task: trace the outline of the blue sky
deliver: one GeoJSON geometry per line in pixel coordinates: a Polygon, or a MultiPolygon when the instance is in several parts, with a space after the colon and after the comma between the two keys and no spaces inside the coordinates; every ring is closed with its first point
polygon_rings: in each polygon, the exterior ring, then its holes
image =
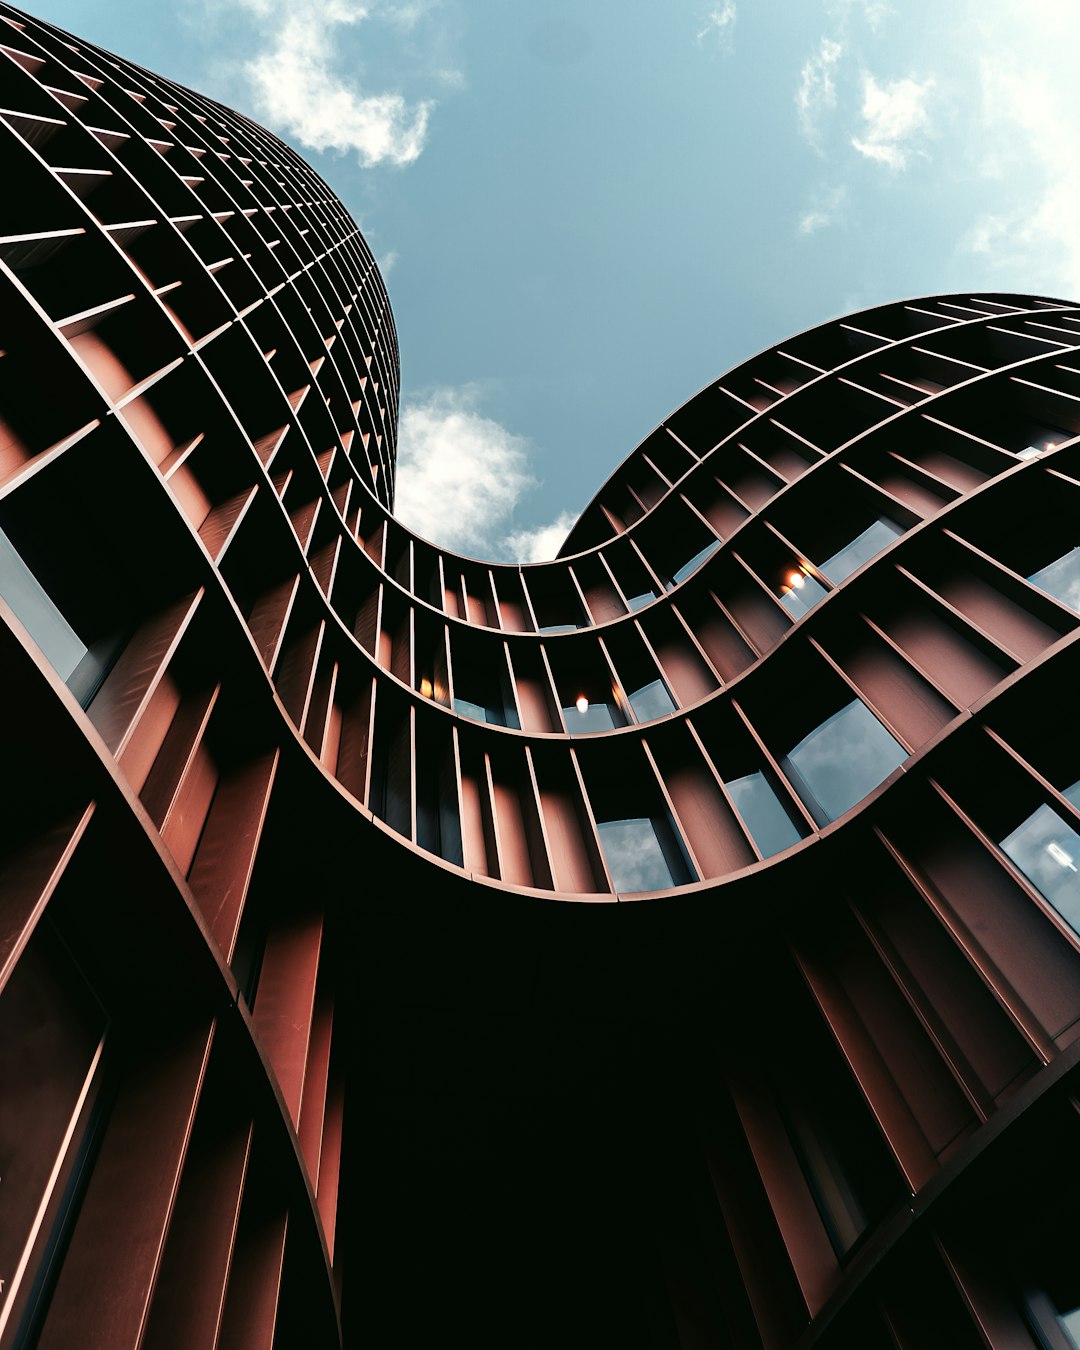
{"type": "Polygon", "coordinates": [[[842,312],[909,295],[976,288],[1080,297],[1080,81],[1080,3],[1069,0],[603,0],[182,0],[39,0],[32,12],[255,116],[305,154],[355,214],[384,270],[402,345],[399,515],[428,538],[475,556],[526,559],[554,554],[572,519],[636,443],[695,390],[759,349],[842,312]]]}

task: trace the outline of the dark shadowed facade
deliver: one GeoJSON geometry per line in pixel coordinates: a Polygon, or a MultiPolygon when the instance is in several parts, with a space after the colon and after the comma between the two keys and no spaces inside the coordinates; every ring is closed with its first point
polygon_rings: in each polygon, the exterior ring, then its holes
{"type": "Polygon", "coordinates": [[[618,467],[551,564],[478,564],[417,539],[392,518],[398,351],[385,290],[354,222],[324,183],[282,142],[232,111],[0,5],[0,638],[5,806],[0,818],[0,1350],[275,1350],[454,1345],[639,1350],[1070,1350],[1080,1339],[1080,754],[1080,307],[1015,295],[947,296],[886,306],[806,332],[748,361],[677,410],[618,467]]]}

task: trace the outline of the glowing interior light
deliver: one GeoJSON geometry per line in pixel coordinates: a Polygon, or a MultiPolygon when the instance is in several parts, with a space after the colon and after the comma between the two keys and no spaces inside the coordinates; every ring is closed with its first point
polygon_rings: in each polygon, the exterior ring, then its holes
{"type": "Polygon", "coordinates": [[[575,705],[579,713],[584,714],[588,712],[589,706],[589,699],[584,695],[579,695],[576,700],[575,705]]]}
{"type": "Polygon", "coordinates": [[[802,573],[792,571],[787,578],[788,584],[793,588],[803,587],[805,579],[802,573]]]}
{"type": "Polygon", "coordinates": [[[420,691],[422,695],[427,698],[431,698],[433,693],[433,687],[432,683],[428,678],[424,677],[420,683],[420,691]]]}
{"type": "Polygon", "coordinates": [[[1046,845],[1046,850],[1055,861],[1060,865],[1074,872],[1078,870],[1069,853],[1056,842],[1051,842],[1046,845]]]}

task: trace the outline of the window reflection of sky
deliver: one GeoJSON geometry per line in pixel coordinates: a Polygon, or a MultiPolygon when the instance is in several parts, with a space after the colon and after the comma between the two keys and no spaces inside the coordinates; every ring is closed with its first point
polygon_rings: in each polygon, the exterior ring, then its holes
{"type": "Polygon", "coordinates": [[[1007,837],[1001,843],[1001,848],[1039,891],[1076,931],[1080,933],[1080,835],[1048,805],[1042,805],[1007,837]]]}
{"type": "Polygon", "coordinates": [[[865,705],[857,698],[841,709],[805,737],[788,753],[782,765],[819,825],[834,820],[869,793],[906,759],[907,752],[865,705]]]}
{"type": "Polygon", "coordinates": [[[6,535],[0,531],[0,593],[39,646],[62,680],[68,681],[88,649],[68,624],[64,617],[38,582],[6,535]]]}
{"type": "Polygon", "coordinates": [[[653,821],[647,817],[598,823],[598,831],[600,840],[614,887],[617,892],[632,892],[662,889],[672,886],[673,880],[653,821]]]}
{"type": "Polygon", "coordinates": [[[832,581],[838,584],[879,553],[903,533],[903,528],[884,518],[879,518],[842,549],[821,564],[819,569],[832,581]]]}
{"type": "Polygon", "coordinates": [[[1076,547],[1052,563],[1030,575],[1028,580],[1051,595],[1062,603],[1080,613],[1080,547],[1076,547]]]}
{"type": "Polygon", "coordinates": [[[696,553],[675,571],[672,576],[672,585],[678,585],[701,566],[704,562],[719,546],[720,540],[714,540],[696,553]]]}
{"type": "Polygon", "coordinates": [[[562,709],[565,725],[570,736],[611,730],[617,726],[624,725],[613,704],[590,701],[584,713],[575,705],[566,706],[562,709]]]}
{"type": "Polygon", "coordinates": [[[646,722],[669,714],[676,709],[665,683],[658,678],[627,696],[635,716],[639,722],[646,722]]]}
{"type": "Polygon", "coordinates": [[[763,772],[756,772],[726,783],[727,789],[738,812],[764,859],[798,842],[802,838],[763,772]]]}
{"type": "Polygon", "coordinates": [[[791,574],[797,578],[794,584],[786,585],[780,596],[781,602],[797,619],[816,605],[828,592],[811,576],[800,572],[791,574]]]}

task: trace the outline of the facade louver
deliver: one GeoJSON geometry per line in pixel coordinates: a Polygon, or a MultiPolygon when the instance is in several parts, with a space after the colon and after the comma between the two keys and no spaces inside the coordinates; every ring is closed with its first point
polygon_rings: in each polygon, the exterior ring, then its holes
{"type": "Polygon", "coordinates": [[[0,665],[5,808],[0,817],[0,1350],[275,1350],[448,1345],[646,1350],[1068,1350],[1080,1340],[1080,845],[1080,306],[1013,294],[951,295],[887,305],[810,330],[749,360],[673,412],[613,473],[552,563],[510,567],[458,557],[414,535],[392,517],[399,355],[386,291],[356,225],[326,184],[286,145],[240,114],[0,4],[0,665]]]}

